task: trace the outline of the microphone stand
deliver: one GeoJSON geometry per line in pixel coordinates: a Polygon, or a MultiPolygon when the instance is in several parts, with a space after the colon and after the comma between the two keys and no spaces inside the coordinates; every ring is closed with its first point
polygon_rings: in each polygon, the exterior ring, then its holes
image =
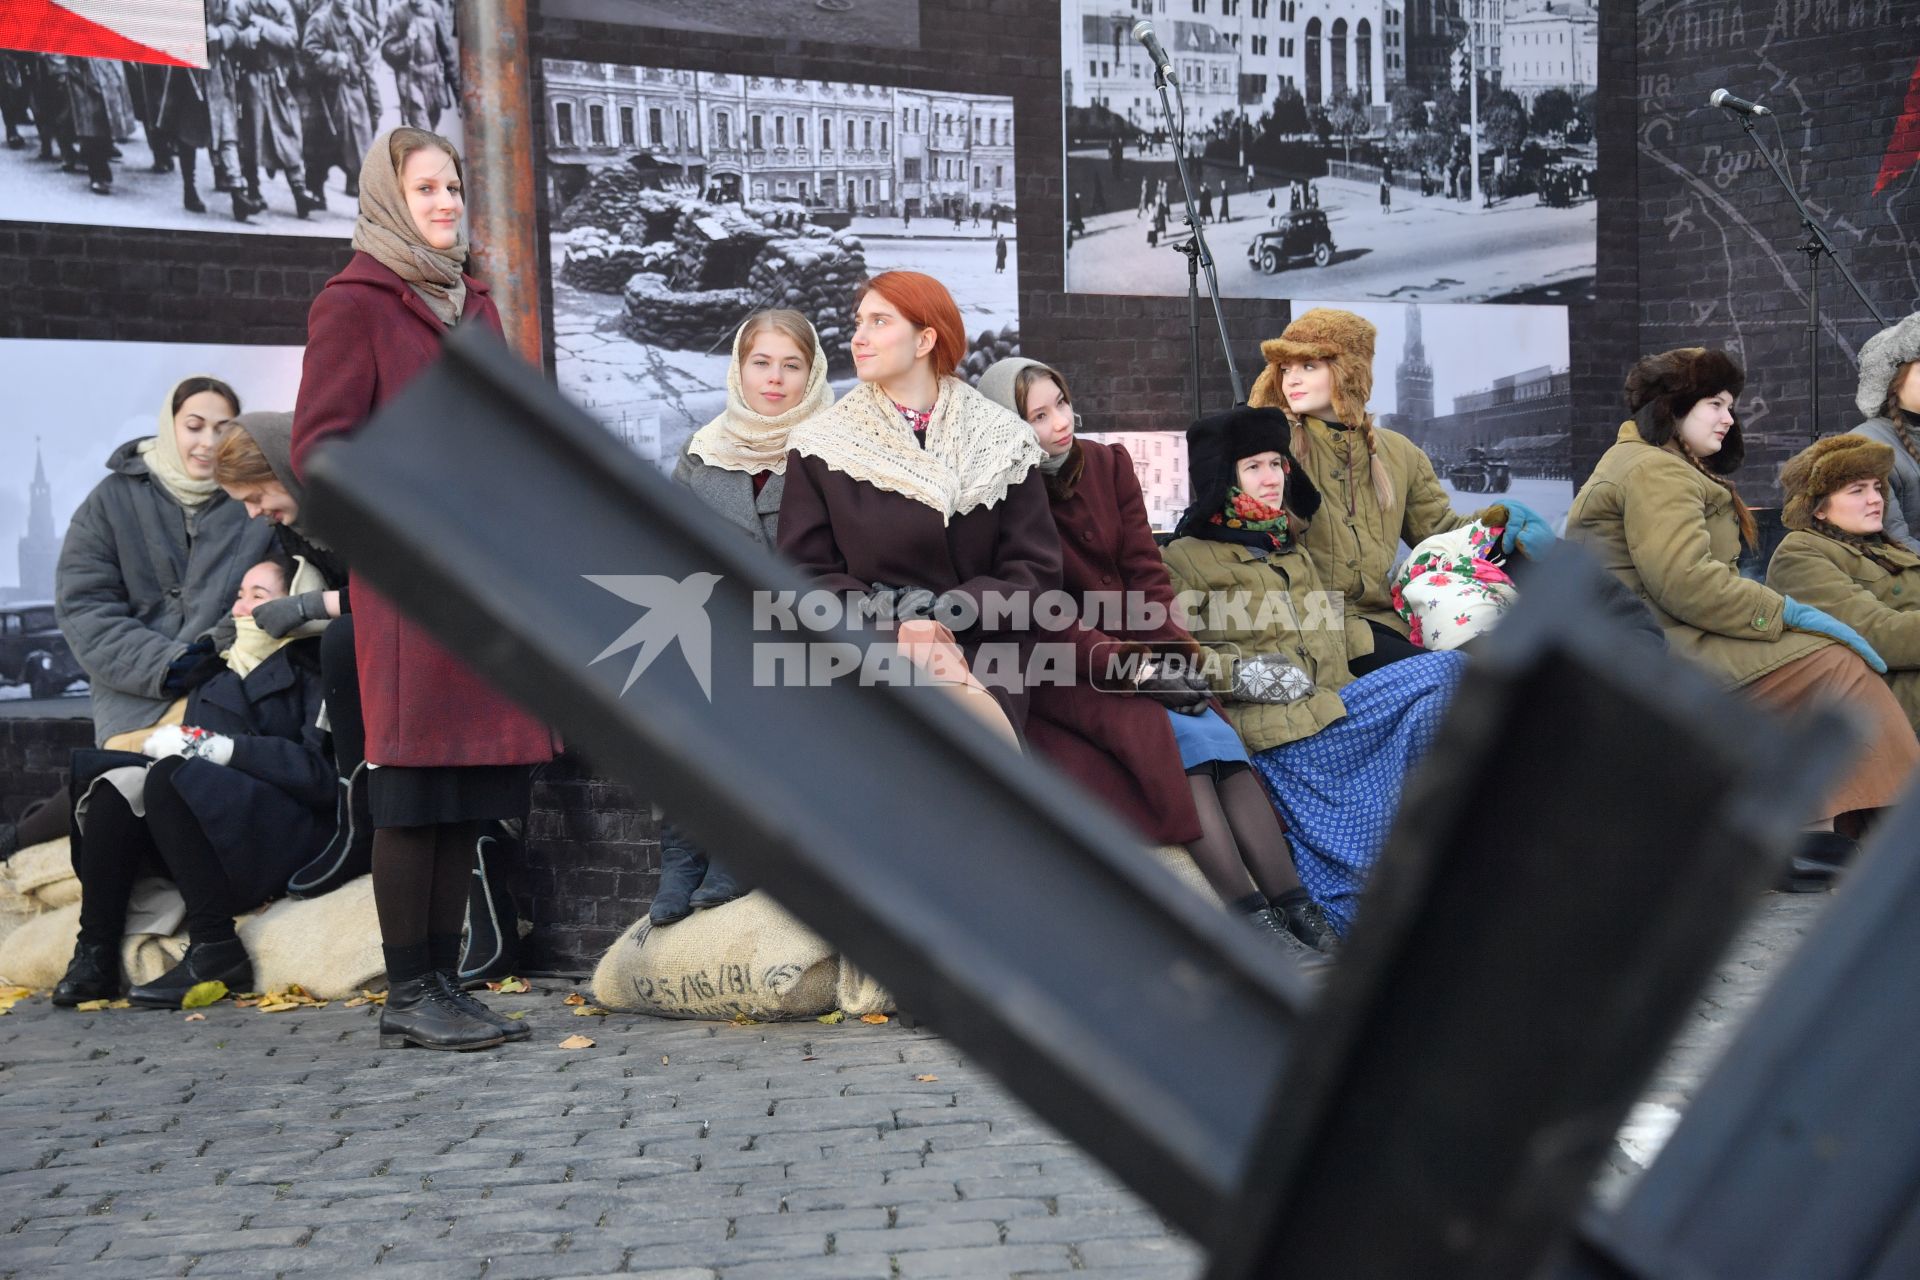
{"type": "MultiPolygon", "coordinates": [[[[1192,370],[1196,418],[1204,413],[1201,379],[1198,308],[1198,275],[1203,269],[1232,385],[1235,406],[1246,402],[1246,393],[1233,353],[1219,294],[1215,264],[1203,234],[1185,157],[1184,117],[1174,115],[1169,93],[1171,63],[1156,67],[1154,80],[1168,121],[1191,235],[1186,244],[1174,246],[1188,257],[1190,329],[1192,340],[1192,370]]],[[[1172,82],[1174,93],[1181,93],[1177,82],[1172,82]]]]}
{"type": "Polygon", "coordinates": [[[1819,350],[1820,313],[1820,260],[1823,255],[1832,260],[1855,295],[1883,329],[1888,323],[1865,293],[1837,251],[1824,229],[1808,210],[1783,167],[1757,135],[1752,117],[1740,112],[1739,122],[1793,203],[1809,236],[1807,241],[1796,248],[1807,256],[1810,279],[1808,296],[1809,310],[1807,323],[1810,409],[1809,416],[1811,439],[1819,438],[1820,393],[1819,350]]]}

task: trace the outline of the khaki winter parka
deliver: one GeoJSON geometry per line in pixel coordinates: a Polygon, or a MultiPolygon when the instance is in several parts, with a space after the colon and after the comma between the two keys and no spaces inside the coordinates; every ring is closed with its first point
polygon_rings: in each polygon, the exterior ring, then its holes
{"type": "Polygon", "coordinates": [[[1228,719],[1253,753],[1309,737],[1347,715],[1337,690],[1353,681],[1347,657],[1354,632],[1366,630],[1357,616],[1343,610],[1339,592],[1326,589],[1311,559],[1298,544],[1270,553],[1236,543],[1183,536],[1162,549],[1179,604],[1188,609],[1193,638],[1226,661],[1217,689],[1227,685],[1238,659],[1276,653],[1302,669],[1315,681],[1316,693],[1291,704],[1249,704],[1221,695],[1228,719]]]}
{"type": "Polygon", "coordinates": [[[1567,520],[1567,536],[1588,546],[1608,570],[1649,605],[1665,632],[1672,652],[1710,667],[1731,687],[1741,687],[1834,641],[1826,637],[1784,629],[1782,593],[1739,574],[1740,534],[1730,492],[1691,464],[1675,446],[1655,447],[1643,441],[1635,424],[1628,421],[1575,498],[1567,520]]]}
{"type": "MultiPolygon", "coordinates": [[[[1405,436],[1386,428],[1374,428],[1376,448],[1391,482],[1394,505],[1383,512],[1376,493],[1362,435],[1356,431],[1331,428],[1317,418],[1306,417],[1294,451],[1324,501],[1302,540],[1324,584],[1344,595],[1349,614],[1386,626],[1405,637],[1409,626],[1394,610],[1389,596],[1391,572],[1403,540],[1409,548],[1433,535],[1453,531],[1470,522],[1471,516],[1455,513],[1427,455],[1405,436]]],[[[1352,641],[1349,658],[1373,653],[1372,634],[1364,626],[1348,628],[1352,641]]]]}
{"type": "Polygon", "coordinates": [[[1828,613],[1860,632],[1887,663],[1886,681],[1911,722],[1920,727],[1920,556],[1902,545],[1888,542],[1875,553],[1892,571],[1846,542],[1812,530],[1789,531],[1770,561],[1767,577],[1768,586],[1801,602],[1828,613]]]}

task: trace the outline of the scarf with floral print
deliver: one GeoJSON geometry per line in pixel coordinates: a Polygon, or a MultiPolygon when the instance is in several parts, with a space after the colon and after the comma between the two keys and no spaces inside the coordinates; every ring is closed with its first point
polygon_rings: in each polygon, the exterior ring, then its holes
{"type": "Polygon", "coordinates": [[[1288,545],[1292,537],[1285,507],[1270,506],[1236,486],[1230,489],[1228,498],[1222,510],[1211,517],[1212,534],[1219,539],[1267,549],[1278,549],[1288,545]]]}

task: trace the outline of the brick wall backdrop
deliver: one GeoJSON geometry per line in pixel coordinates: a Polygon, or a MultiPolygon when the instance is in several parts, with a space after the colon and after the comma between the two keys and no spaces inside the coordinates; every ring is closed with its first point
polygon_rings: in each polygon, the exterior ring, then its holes
{"type": "MultiPolygon", "coordinates": [[[[1920,6],[1895,0],[1785,3],[1774,0],[1644,0],[1638,14],[1639,341],[1649,351],[1690,344],[1723,345],[1744,358],[1748,390],[1739,402],[1750,444],[1742,487],[1754,497],[1772,499],[1774,454],[1809,440],[1812,426],[1805,325],[1807,276],[1798,216],[1732,114],[1706,105],[1713,88],[1770,105],[1782,129],[1758,121],[1758,138],[1776,149],[1784,137],[1788,170],[1871,300],[1892,320],[1911,311],[1920,292],[1920,254],[1914,222],[1915,173],[1904,175],[1875,196],[1875,181],[1920,55],[1920,6]],[[1755,450],[1754,436],[1773,437],[1771,449],[1755,450]]],[[[1819,427],[1829,434],[1859,422],[1853,404],[1858,349],[1877,327],[1831,266],[1822,267],[1819,427]]]]}

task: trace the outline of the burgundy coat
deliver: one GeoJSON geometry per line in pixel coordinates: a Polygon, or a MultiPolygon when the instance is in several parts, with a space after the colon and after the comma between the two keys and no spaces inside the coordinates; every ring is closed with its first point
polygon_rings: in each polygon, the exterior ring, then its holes
{"type": "MultiPolygon", "coordinates": [[[[940,514],[921,502],[879,488],[832,469],[821,459],[790,452],[778,525],[778,548],[824,588],[841,594],[870,592],[874,583],[968,593],[1037,594],[1059,587],[1061,552],[1038,469],[1009,488],[1005,498],[992,506],[978,507],[943,524],[940,514]]],[[[1033,632],[975,627],[956,633],[956,640],[971,659],[982,642],[1010,642],[1019,646],[1023,668],[1034,639],[1033,632]]],[[[1023,691],[994,688],[987,684],[1017,730],[1024,723],[1027,699],[1023,691]]]]}
{"type": "Polygon", "coordinates": [[[1079,440],[1074,456],[1047,484],[1063,553],[1063,588],[1081,604],[1082,619],[1071,634],[1079,659],[1073,685],[1045,684],[1034,691],[1026,728],[1031,747],[1103,800],[1157,844],[1186,844],[1201,837],[1201,825],[1165,708],[1145,697],[1105,689],[1107,659],[1114,650],[1199,652],[1196,643],[1172,616],[1174,586],[1155,543],[1132,461],[1123,447],[1079,440]],[[1134,594],[1168,610],[1162,625],[1135,629],[1124,626],[1126,598],[1134,594]],[[1123,593],[1120,619],[1098,617],[1085,602],[1090,593],[1123,593]],[[1100,631],[1088,623],[1113,620],[1120,628],[1100,631]]]}
{"type": "MultiPolygon", "coordinates": [[[[357,578],[351,582],[367,759],[378,765],[419,767],[533,764],[553,758],[551,732],[410,621],[390,602],[357,578]]],[[[302,480],[311,450],[325,438],[352,434],[439,356],[447,330],[413,289],[369,254],[356,253],[346,269],[327,282],[309,310],[309,335],[292,435],[292,466],[302,480]]],[[[462,320],[501,331],[500,319],[484,285],[469,277],[462,320]]]]}

